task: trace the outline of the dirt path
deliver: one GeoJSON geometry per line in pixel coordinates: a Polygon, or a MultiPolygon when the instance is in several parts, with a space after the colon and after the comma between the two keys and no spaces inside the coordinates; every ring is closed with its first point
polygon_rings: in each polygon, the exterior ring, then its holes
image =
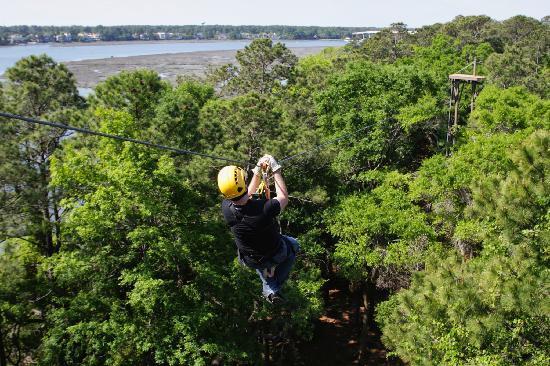
{"type": "Polygon", "coordinates": [[[363,348],[363,355],[360,361],[360,326],[356,321],[356,308],[351,301],[352,297],[347,286],[347,281],[332,279],[324,286],[328,294],[325,305],[325,312],[317,321],[314,337],[309,343],[300,345],[300,354],[303,365],[310,366],[328,365],[333,366],[356,365],[404,365],[398,360],[387,360],[386,351],[380,339],[380,332],[376,330],[370,331],[365,338],[365,344],[363,348]]]}

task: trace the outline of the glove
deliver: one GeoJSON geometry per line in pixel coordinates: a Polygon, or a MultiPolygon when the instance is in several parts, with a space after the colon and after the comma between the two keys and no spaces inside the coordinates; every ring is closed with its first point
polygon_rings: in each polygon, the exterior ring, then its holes
{"type": "Polygon", "coordinates": [[[274,173],[281,169],[281,165],[277,162],[273,156],[269,156],[269,164],[271,168],[271,169],[274,173]]]}
{"type": "Polygon", "coordinates": [[[259,159],[257,163],[255,168],[253,170],[254,175],[261,175],[262,167],[263,164],[270,164],[269,161],[269,159],[270,155],[265,155],[259,159]]]}
{"type": "Polygon", "coordinates": [[[257,164],[253,171],[255,175],[260,175],[261,173],[263,163],[264,164],[268,164],[273,172],[275,172],[281,169],[281,165],[270,155],[265,155],[259,159],[257,164]]]}

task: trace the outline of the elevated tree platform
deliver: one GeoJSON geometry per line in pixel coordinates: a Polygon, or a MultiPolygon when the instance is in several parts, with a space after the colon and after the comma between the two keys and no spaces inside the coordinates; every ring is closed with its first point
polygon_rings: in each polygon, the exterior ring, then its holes
{"type": "Polygon", "coordinates": [[[480,82],[484,80],[485,78],[484,76],[465,74],[452,74],[448,76],[451,81],[457,81],[476,82],[480,82]]]}

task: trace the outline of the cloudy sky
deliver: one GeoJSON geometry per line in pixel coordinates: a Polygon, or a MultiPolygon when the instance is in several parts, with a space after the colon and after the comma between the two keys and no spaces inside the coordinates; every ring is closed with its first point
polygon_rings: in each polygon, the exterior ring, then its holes
{"type": "Polygon", "coordinates": [[[321,0],[237,0],[233,1],[223,0],[90,0],[84,1],[52,0],[1,0],[0,25],[32,24],[41,25],[97,25],[148,24],[226,24],[236,25],[243,24],[268,25],[273,24],[339,26],[385,26],[397,21],[401,21],[413,27],[452,20],[456,15],[487,15],[498,20],[502,20],[520,14],[529,16],[539,19],[546,15],[550,15],[550,0],[368,0],[341,0],[337,1],[321,0]]]}

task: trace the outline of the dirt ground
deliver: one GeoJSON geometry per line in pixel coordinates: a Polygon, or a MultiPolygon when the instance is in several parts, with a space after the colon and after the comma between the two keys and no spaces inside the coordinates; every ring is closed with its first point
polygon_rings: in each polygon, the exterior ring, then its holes
{"type": "Polygon", "coordinates": [[[386,350],[380,339],[381,335],[380,331],[376,328],[369,330],[367,334],[361,336],[361,327],[354,319],[356,310],[350,300],[351,296],[345,280],[331,279],[326,284],[324,289],[328,295],[325,301],[325,313],[318,319],[313,339],[309,342],[299,345],[301,359],[303,366],[317,366],[321,365],[340,366],[404,366],[399,359],[387,357],[386,350]]]}
{"type": "MultiPolygon", "coordinates": [[[[235,61],[236,51],[202,51],[196,52],[120,57],[116,57],[104,59],[75,61],[65,63],[70,71],[74,73],[79,87],[90,88],[94,87],[97,83],[123,70],[132,70],[145,68],[155,70],[164,79],[174,82],[178,75],[183,75],[195,77],[199,77],[203,76],[209,67],[214,67],[235,61]]],[[[319,53],[324,47],[300,47],[302,48],[290,48],[298,57],[319,53]]]]}

